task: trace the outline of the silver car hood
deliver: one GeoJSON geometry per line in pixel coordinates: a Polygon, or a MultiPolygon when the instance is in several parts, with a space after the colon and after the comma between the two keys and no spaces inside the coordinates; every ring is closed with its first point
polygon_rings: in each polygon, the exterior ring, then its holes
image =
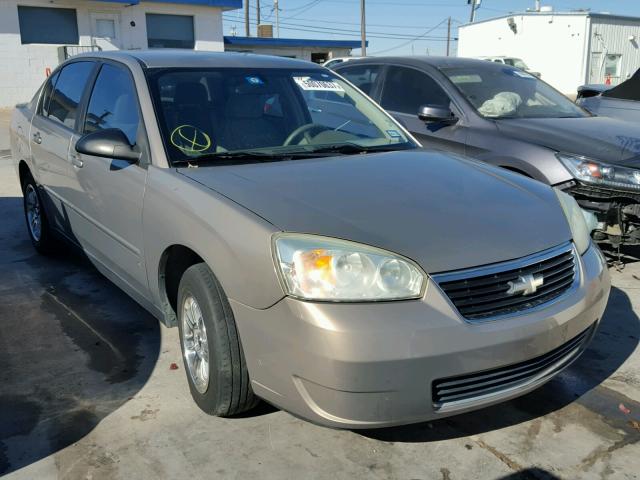
{"type": "Polygon", "coordinates": [[[561,244],[571,238],[570,230],[555,194],[547,185],[471,160],[436,152],[412,151],[239,165],[179,169],[180,173],[240,204],[284,231],[309,233],[351,240],[383,248],[411,258],[431,273],[467,268],[517,258],[561,244]]]}

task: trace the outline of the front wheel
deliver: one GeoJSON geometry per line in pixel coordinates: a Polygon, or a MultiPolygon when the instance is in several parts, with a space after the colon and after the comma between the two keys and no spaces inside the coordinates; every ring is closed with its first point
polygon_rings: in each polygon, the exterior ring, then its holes
{"type": "Polygon", "coordinates": [[[251,389],[245,360],[235,322],[228,300],[215,276],[205,264],[195,264],[185,271],[180,283],[178,293],[178,324],[183,360],[192,397],[200,408],[208,414],[225,417],[235,415],[253,408],[258,402],[251,389]]]}

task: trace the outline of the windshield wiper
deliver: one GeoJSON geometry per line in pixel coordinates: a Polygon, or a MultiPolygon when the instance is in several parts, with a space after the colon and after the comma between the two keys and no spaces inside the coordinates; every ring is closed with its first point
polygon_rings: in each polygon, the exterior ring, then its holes
{"type": "Polygon", "coordinates": [[[246,150],[248,151],[240,151],[222,152],[203,155],[197,157],[184,159],[175,160],[171,161],[174,166],[179,165],[185,165],[196,166],[202,163],[211,163],[213,162],[222,164],[229,163],[235,163],[238,161],[247,161],[252,163],[257,162],[264,162],[284,160],[302,155],[296,152],[292,153],[287,153],[281,152],[277,153],[258,151],[246,150]]]}
{"type": "Polygon", "coordinates": [[[378,152],[383,152],[396,151],[411,148],[409,144],[401,143],[403,144],[394,144],[374,146],[364,146],[349,142],[350,143],[343,143],[332,145],[324,145],[315,147],[311,146],[307,151],[313,154],[331,154],[335,153],[342,154],[362,154],[378,152]]]}

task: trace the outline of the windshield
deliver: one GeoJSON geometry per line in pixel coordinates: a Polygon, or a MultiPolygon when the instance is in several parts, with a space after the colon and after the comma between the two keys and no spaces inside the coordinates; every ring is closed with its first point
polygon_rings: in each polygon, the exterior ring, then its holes
{"type": "Polygon", "coordinates": [[[563,118],[568,117],[575,118],[589,116],[586,112],[560,93],[536,77],[524,71],[506,65],[489,64],[463,68],[441,68],[443,72],[483,117],[490,118],[563,118]]]}
{"type": "Polygon", "coordinates": [[[194,162],[201,160],[236,159],[261,161],[270,156],[284,159],[290,153],[302,158],[325,150],[350,154],[381,150],[393,150],[416,147],[395,122],[378,107],[358,91],[329,71],[316,69],[305,71],[282,69],[160,69],[148,71],[149,82],[164,143],[171,163],[194,162]]]}

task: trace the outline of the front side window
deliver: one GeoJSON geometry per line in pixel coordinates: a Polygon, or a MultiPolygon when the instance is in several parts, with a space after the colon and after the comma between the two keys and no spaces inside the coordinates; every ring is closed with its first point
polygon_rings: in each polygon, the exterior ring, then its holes
{"type": "Polygon", "coordinates": [[[21,40],[21,44],[70,44],[77,45],[79,41],[77,17],[76,10],[67,8],[32,7],[28,6],[18,6],[18,16],[21,40]]]}
{"type": "Polygon", "coordinates": [[[589,116],[586,112],[550,86],[536,77],[519,69],[507,66],[482,65],[470,67],[452,68],[442,68],[441,70],[483,117],[491,118],[555,118],[570,117],[574,118],[589,116]]]}
{"type": "Polygon", "coordinates": [[[192,16],[159,14],[153,14],[147,13],[146,17],[147,35],[149,48],[176,48],[193,49],[195,45],[194,26],[194,19],[192,16]]]}
{"type": "Polygon", "coordinates": [[[372,91],[380,71],[380,66],[355,66],[353,67],[346,67],[339,70],[339,73],[365,93],[370,95],[372,91]]]}
{"type": "Polygon", "coordinates": [[[345,145],[354,150],[414,148],[415,144],[407,138],[398,124],[358,91],[335,75],[325,70],[296,71],[284,69],[161,69],[148,71],[149,81],[165,144],[171,160],[177,162],[225,154],[229,152],[246,152],[265,155],[308,154],[345,145]]]}
{"type": "Polygon", "coordinates": [[[83,61],[69,64],[62,69],[56,82],[48,105],[46,116],[51,119],[59,122],[70,128],[74,128],[77,115],[78,106],[90,75],[94,67],[94,63],[83,61]]]}
{"type": "Polygon", "coordinates": [[[136,90],[131,78],[127,71],[123,68],[114,66],[110,64],[105,64],[101,68],[92,91],[87,110],[84,128],[84,133],[89,133],[104,129],[117,128],[124,132],[131,145],[135,145],[140,121],[136,90]]]}
{"type": "Polygon", "coordinates": [[[439,85],[428,75],[415,69],[402,67],[390,67],[388,71],[381,103],[385,109],[395,112],[416,115],[422,105],[444,106],[449,107],[450,103],[449,97],[439,85]]]}

